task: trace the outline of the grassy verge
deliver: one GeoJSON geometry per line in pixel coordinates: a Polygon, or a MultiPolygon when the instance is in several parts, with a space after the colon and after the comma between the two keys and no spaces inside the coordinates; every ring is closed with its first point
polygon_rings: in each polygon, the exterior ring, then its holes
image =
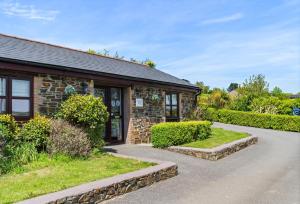
{"type": "Polygon", "coordinates": [[[202,148],[211,148],[215,147],[237,140],[247,137],[249,135],[246,133],[237,132],[221,129],[223,128],[212,128],[212,134],[208,139],[196,141],[182,145],[183,146],[187,147],[202,148]]]}
{"type": "Polygon", "coordinates": [[[100,154],[87,159],[74,159],[64,156],[58,156],[54,158],[50,158],[49,156],[42,154],[38,160],[29,164],[14,172],[1,176],[0,177],[0,203],[11,203],[44,194],[57,191],[80,184],[113,176],[141,169],[154,165],[150,163],[142,162],[130,159],[120,158],[105,154],[100,154]]]}

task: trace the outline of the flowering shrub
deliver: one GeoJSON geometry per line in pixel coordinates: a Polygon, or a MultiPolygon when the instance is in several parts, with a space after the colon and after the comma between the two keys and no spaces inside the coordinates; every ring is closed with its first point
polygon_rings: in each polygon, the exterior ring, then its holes
{"type": "Polygon", "coordinates": [[[92,143],[92,146],[97,147],[101,147],[103,144],[103,137],[101,129],[103,128],[107,120],[109,115],[107,111],[107,107],[104,104],[102,98],[97,98],[91,95],[71,95],[67,100],[63,102],[57,116],[71,123],[71,124],[79,126],[85,130],[88,134],[92,143]]]}
{"type": "Polygon", "coordinates": [[[59,119],[57,120],[52,120],[51,123],[51,128],[50,135],[47,147],[47,151],[51,154],[55,154],[59,153],[66,154],[72,156],[88,156],[90,153],[91,149],[91,145],[89,139],[87,135],[81,128],[75,127],[70,124],[66,121],[59,119]]]}
{"type": "Polygon", "coordinates": [[[37,115],[32,119],[25,123],[22,128],[20,134],[23,141],[32,143],[39,151],[44,150],[45,150],[47,142],[50,132],[50,121],[47,117],[37,115]]]}

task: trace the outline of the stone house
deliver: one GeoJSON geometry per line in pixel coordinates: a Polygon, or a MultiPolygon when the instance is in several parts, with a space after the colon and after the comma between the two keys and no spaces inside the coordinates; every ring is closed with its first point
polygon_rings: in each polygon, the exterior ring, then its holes
{"type": "Polygon", "coordinates": [[[60,104],[64,98],[67,89],[75,89],[78,94],[92,94],[96,96],[102,96],[110,114],[105,130],[105,138],[108,142],[145,143],[150,141],[150,128],[152,124],[168,121],[179,121],[185,118],[194,107],[199,89],[188,81],[180,79],[156,69],[150,68],[144,65],[114,58],[90,54],[82,51],[16,37],[0,34],[0,113],[12,114],[18,120],[29,120],[34,114],[53,115],[58,109],[60,104]]]}

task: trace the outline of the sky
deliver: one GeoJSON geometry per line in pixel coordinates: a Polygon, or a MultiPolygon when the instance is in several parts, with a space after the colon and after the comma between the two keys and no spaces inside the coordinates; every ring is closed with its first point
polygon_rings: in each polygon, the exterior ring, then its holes
{"type": "Polygon", "coordinates": [[[300,92],[300,0],[184,0],[149,0],[145,1],[135,0],[97,0],[92,1],[76,0],[27,1],[19,0],[0,0],[0,33],[18,36],[79,49],[109,50],[112,55],[117,51],[121,56],[143,60],[149,58],[157,64],[156,68],[180,78],[186,79],[193,83],[197,81],[202,81],[211,87],[227,88],[231,82],[242,83],[245,79],[254,74],[263,74],[270,85],[270,89],[278,85],[283,91],[294,93],[300,92]]]}

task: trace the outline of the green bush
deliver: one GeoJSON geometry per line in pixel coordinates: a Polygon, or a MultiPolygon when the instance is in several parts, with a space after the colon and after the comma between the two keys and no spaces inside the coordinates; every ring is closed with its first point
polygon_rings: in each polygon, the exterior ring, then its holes
{"type": "Polygon", "coordinates": [[[273,114],[277,114],[278,112],[278,107],[280,103],[280,100],[276,97],[261,97],[253,99],[253,100],[250,106],[249,106],[251,111],[258,113],[264,113],[273,114]]]}
{"type": "Polygon", "coordinates": [[[33,144],[34,144],[38,151],[45,150],[46,148],[47,141],[50,133],[50,121],[47,117],[37,115],[26,123],[23,126],[20,133],[22,141],[29,142],[33,144]]]}
{"type": "Polygon", "coordinates": [[[60,153],[72,156],[87,156],[89,155],[91,151],[91,147],[89,139],[86,133],[80,128],[73,126],[66,121],[59,119],[57,120],[52,120],[51,123],[51,128],[50,135],[47,147],[47,151],[51,154],[55,154],[60,153]]]}
{"type": "Polygon", "coordinates": [[[224,109],[217,110],[209,107],[203,117],[207,120],[239,125],[245,126],[249,126],[261,128],[274,129],[278,130],[291,131],[300,132],[300,117],[298,116],[279,115],[269,114],[265,114],[249,112],[236,111],[224,109]]]}
{"type": "Polygon", "coordinates": [[[154,147],[163,148],[175,145],[179,145],[197,140],[202,140],[208,138],[211,134],[211,122],[205,121],[189,121],[187,122],[178,122],[162,123],[152,126],[151,131],[151,135],[152,143],[154,147]]]}
{"type": "Polygon", "coordinates": [[[260,97],[253,99],[253,100],[250,106],[249,106],[251,111],[259,113],[282,114],[285,115],[292,115],[293,106],[294,107],[300,107],[300,99],[284,99],[282,100],[276,97],[260,97]]]}
{"type": "Polygon", "coordinates": [[[103,141],[102,131],[98,131],[104,127],[109,115],[107,111],[107,107],[104,104],[102,98],[97,98],[91,95],[71,95],[67,100],[63,102],[59,111],[57,114],[58,117],[68,121],[72,124],[79,126],[85,129],[89,136],[92,143],[93,147],[99,147],[100,145],[99,141],[103,141]]]}
{"type": "Polygon", "coordinates": [[[230,103],[229,108],[229,109],[233,110],[242,111],[250,111],[250,107],[249,107],[252,102],[253,98],[251,96],[241,95],[243,96],[239,96],[230,103]]]}
{"type": "Polygon", "coordinates": [[[298,99],[287,99],[281,100],[277,108],[278,108],[278,113],[281,114],[292,115],[292,111],[294,107],[296,107],[300,108],[300,98],[296,98],[298,99]]]}
{"type": "Polygon", "coordinates": [[[0,114],[0,124],[2,135],[6,141],[7,142],[13,141],[17,139],[18,139],[18,137],[20,129],[18,126],[17,122],[15,121],[14,117],[8,114],[0,114]]]}
{"type": "Polygon", "coordinates": [[[37,160],[38,156],[38,153],[36,149],[34,144],[30,143],[19,143],[16,145],[9,145],[5,146],[4,153],[3,155],[0,155],[0,175],[8,172],[21,166],[29,163],[30,162],[37,160]]]}

